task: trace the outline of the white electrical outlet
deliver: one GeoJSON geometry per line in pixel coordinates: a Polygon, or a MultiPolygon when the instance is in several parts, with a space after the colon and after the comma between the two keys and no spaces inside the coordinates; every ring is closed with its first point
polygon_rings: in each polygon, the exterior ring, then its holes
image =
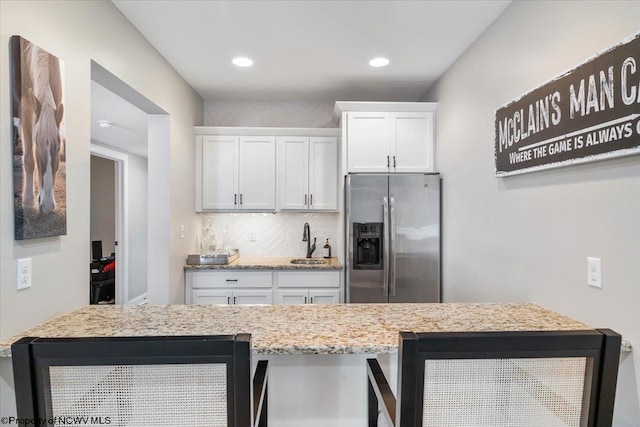
{"type": "Polygon", "coordinates": [[[184,239],[185,231],[185,227],[184,225],[180,225],[180,238],[183,239],[184,239]]]}
{"type": "Polygon", "coordinates": [[[17,290],[19,290],[31,287],[32,258],[26,258],[24,259],[18,259],[16,263],[16,282],[17,290]]]}
{"type": "Polygon", "coordinates": [[[602,288],[602,265],[601,258],[589,257],[587,259],[587,270],[588,278],[587,282],[589,286],[600,288],[602,288]]]}

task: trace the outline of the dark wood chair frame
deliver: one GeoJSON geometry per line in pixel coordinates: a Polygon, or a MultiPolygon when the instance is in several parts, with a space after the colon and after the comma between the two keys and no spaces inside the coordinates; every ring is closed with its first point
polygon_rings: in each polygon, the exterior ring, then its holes
{"type": "Polygon", "coordinates": [[[49,388],[48,366],[59,366],[193,364],[225,363],[227,367],[228,427],[252,427],[252,416],[256,427],[267,427],[267,395],[268,361],[258,361],[252,385],[251,376],[250,334],[219,336],[177,336],[143,337],[76,338],[23,338],[12,345],[12,354],[17,412],[18,419],[50,419],[51,408],[47,407],[46,393],[49,388]],[[251,388],[253,388],[253,408],[251,408],[251,388]]]}
{"type": "Polygon", "coordinates": [[[380,406],[388,425],[400,427],[422,427],[423,409],[425,359],[471,359],[587,357],[587,377],[592,381],[585,381],[585,390],[589,397],[585,413],[587,427],[611,427],[612,421],[622,336],[608,329],[582,331],[514,332],[427,333],[400,332],[399,340],[398,369],[398,396],[397,403],[377,359],[367,359],[368,383],[368,427],[377,427],[380,406]]]}

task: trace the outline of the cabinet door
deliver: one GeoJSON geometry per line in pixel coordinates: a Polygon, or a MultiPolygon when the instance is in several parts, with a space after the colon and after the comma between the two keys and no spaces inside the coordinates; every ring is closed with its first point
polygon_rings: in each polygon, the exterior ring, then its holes
{"type": "Polygon", "coordinates": [[[298,290],[277,290],[276,303],[279,304],[306,304],[308,301],[308,295],[310,293],[306,290],[296,289],[298,290]]]}
{"type": "Polygon", "coordinates": [[[272,304],[272,290],[265,290],[259,289],[257,290],[233,290],[233,304],[272,304]]]}
{"type": "Polygon", "coordinates": [[[348,172],[356,173],[365,172],[389,172],[390,141],[389,124],[390,120],[389,113],[375,113],[369,112],[351,113],[347,113],[347,158],[348,172]]]}
{"type": "Polygon", "coordinates": [[[309,302],[313,304],[338,304],[340,301],[340,295],[339,290],[309,290],[309,302]]]}
{"type": "Polygon", "coordinates": [[[309,208],[317,210],[337,210],[337,177],[338,173],[337,148],[337,138],[329,137],[311,137],[309,144],[309,208]]]}
{"type": "Polygon", "coordinates": [[[309,196],[308,192],[309,180],[309,137],[277,137],[278,163],[278,208],[284,210],[301,210],[308,209],[309,203],[309,196]]]}
{"type": "Polygon", "coordinates": [[[434,151],[434,113],[420,112],[407,112],[405,113],[391,113],[391,119],[392,171],[397,172],[434,172],[434,167],[433,159],[434,151]]]}
{"type": "Polygon", "coordinates": [[[240,209],[253,210],[275,210],[275,137],[240,137],[240,154],[239,179],[240,209]]]}
{"type": "Polygon", "coordinates": [[[238,174],[239,140],[237,136],[204,136],[202,144],[202,209],[235,209],[238,191],[238,174]]]}
{"type": "Polygon", "coordinates": [[[193,293],[193,299],[192,297],[193,304],[231,304],[232,302],[233,292],[230,290],[194,290],[193,293]]]}

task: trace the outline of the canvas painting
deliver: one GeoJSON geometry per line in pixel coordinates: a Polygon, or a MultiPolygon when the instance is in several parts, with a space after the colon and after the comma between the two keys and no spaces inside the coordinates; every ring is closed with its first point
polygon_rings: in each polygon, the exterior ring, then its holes
{"type": "Polygon", "coordinates": [[[19,36],[12,36],[11,42],[12,78],[11,86],[14,151],[13,155],[14,173],[14,202],[15,240],[21,240],[66,235],[66,174],[64,126],[64,69],[63,62],[53,55],[19,36]]]}

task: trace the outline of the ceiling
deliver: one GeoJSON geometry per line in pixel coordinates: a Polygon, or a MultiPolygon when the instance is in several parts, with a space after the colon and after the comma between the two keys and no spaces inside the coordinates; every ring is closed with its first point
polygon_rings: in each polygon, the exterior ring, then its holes
{"type": "Polygon", "coordinates": [[[148,115],[144,112],[94,81],[91,81],[91,141],[144,157],[148,156],[148,115]],[[103,128],[98,125],[99,120],[106,120],[115,124],[110,128],[103,128]]]}
{"type": "Polygon", "coordinates": [[[510,4],[510,0],[404,1],[277,1],[111,0],[115,5],[205,100],[392,101],[416,101],[459,56],[510,4]],[[239,68],[230,63],[235,56],[248,56],[254,60],[253,67],[239,68]],[[375,68],[368,66],[369,59],[383,55],[392,61],[387,67],[375,68]]]}

